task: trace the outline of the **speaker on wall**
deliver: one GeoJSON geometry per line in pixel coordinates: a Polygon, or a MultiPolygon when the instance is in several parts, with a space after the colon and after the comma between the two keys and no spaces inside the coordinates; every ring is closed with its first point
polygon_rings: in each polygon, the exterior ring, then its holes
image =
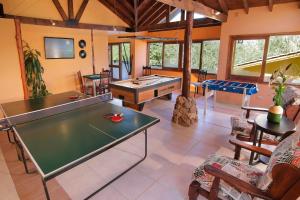
{"type": "Polygon", "coordinates": [[[4,4],[0,3],[0,17],[4,17],[4,10],[3,5],[4,4]]]}

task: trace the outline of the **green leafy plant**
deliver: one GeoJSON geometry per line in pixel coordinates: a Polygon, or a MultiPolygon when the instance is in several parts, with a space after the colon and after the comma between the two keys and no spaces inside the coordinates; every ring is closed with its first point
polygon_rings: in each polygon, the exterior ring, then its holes
{"type": "Polygon", "coordinates": [[[28,88],[30,92],[31,93],[30,98],[36,98],[45,96],[49,94],[49,92],[47,91],[45,83],[43,79],[42,74],[44,73],[44,69],[41,64],[39,60],[39,58],[41,55],[39,51],[35,49],[29,48],[31,47],[27,44],[29,43],[24,42],[23,50],[24,54],[25,65],[26,81],[28,88]]]}
{"type": "Polygon", "coordinates": [[[270,79],[270,84],[273,85],[274,85],[275,95],[273,98],[273,101],[276,106],[283,106],[283,95],[285,91],[286,87],[286,83],[288,79],[288,77],[286,74],[287,71],[291,68],[292,64],[290,64],[285,67],[281,68],[280,68],[274,71],[270,79]]]}

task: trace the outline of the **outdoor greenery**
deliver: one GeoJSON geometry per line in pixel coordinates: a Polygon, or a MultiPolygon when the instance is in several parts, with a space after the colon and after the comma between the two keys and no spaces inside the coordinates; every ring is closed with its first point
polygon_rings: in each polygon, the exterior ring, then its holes
{"type": "MultiPolygon", "coordinates": [[[[296,74],[300,67],[300,35],[277,35],[275,36],[270,36],[269,41],[269,46],[267,54],[266,65],[264,70],[265,72],[265,77],[270,77],[275,70],[279,70],[280,66],[287,65],[291,62],[295,67],[287,72],[290,75],[296,74]]],[[[234,61],[232,69],[232,74],[236,75],[253,76],[259,76],[261,75],[263,59],[264,50],[266,39],[247,39],[243,40],[238,40],[235,42],[234,57],[234,61]]]]}
{"type": "Polygon", "coordinates": [[[29,43],[24,42],[25,44],[23,48],[24,54],[25,69],[26,77],[26,81],[30,94],[30,98],[36,98],[45,96],[49,94],[49,92],[47,91],[45,83],[43,79],[42,74],[44,73],[44,69],[41,64],[39,60],[39,58],[41,55],[39,51],[35,49],[29,48],[31,47],[27,44],[29,43]]]}
{"type": "MultiPolygon", "coordinates": [[[[192,69],[198,69],[202,68],[207,70],[212,73],[216,73],[218,64],[219,48],[219,44],[220,44],[219,40],[212,40],[210,41],[196,42],[192,44],[192,50],[191,65],[192,69]],[[202,55],[201,59],[201,49],[203,45],[202,55]],[[202,60],[202,66],[199,65],[202,58],[202,60]]],[[[149,65],[155,68],[162,68],[162,63],[162,59],[164,59],[164,65],[163,67],[172,68],[178,68],[179,54],[179,43],[170,44],[166,43],[167,44],[159,43],[149,43],[149,53],[148,51],[149,58],[149,65]],[[163,44],[164,46],[164,58],[163,57],[163,44]]]]}
{"type": "Polygon", "coordinates": [[[155,67],[160,68],[162,65],[162,57],[163,43],[150,43],[149,46],[149,65],[154,67],[155,69],[155,67]]]}
{"type": "Polygon", "coordinates": [[[179,54],[179,44],[165,44],[164,49],[164,67],[174,68],[178,68],[179,54]]]}

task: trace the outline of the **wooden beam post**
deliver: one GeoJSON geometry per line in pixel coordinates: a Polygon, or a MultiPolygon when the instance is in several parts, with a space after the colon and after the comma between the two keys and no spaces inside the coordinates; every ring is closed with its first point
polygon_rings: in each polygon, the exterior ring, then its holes
{"type": "Polygon", "coordinates": [[[222,22],[226,22],[227,18],[227,15],[220,12],[203,4],[197,1],[191,0],[156,0],[158,1],[165,4],[182,9],[187,11],[200,13],[201,14],[209,18],[222,22]]]}
{"type": "Polygon", "coordinates": [[[226,0],[218,0],[219,3],[221,7],[223,12],[227,14],[228,12],[228,7],[225,1],[226,0]]]}
{"type": "Polygon", "coordinates": [[[22,84],[23,91],[24,95],[24,99],[28,99],[29,97],[27,85],[26,78],[25,68],[24,57],[23,47],[22,40],[20,20],[18,19],[14,19],[15,24],[16,38],[16,43],[18,52],[20,68],[22,84]]]}
{"type": "Polygon", "coordinates": [[[92,56],[92,62],[93,74],[96,74],[95,64],[94,49],[94,32],[92,28],[91,30],[91,48],[92,52],[91,50],[92,56]]]}
{"type": "Polygon", "coordinates": [[[249,12],[249,8],[248,1],[246,0],[242,0],[243,2],[244,9],[246,14],[250,13],[249,12]]]}
{"type": "Polygon", "coordinates": [[[75,20],[75,21],[79,23],[81,17],[89,1],[90,0],[83,0],[81,5],[76,15],[75,20]]]}
{"type": "Polygon", "coordinates": [[[68,11],[69,19],[74,19],[74,11],[73,4],[73,0],[68,0],[68,11]]]}
{"type": "Polygon", "coordinates": [[[169,23],[170,22],[170,18],[171,6],[168,6],[167,9],[166,19],[166,23],[169,23]]]}
{"type": "Polygon", "coordinates": [[[191,69],[191,57],[192,39],[193,19],[194,13],[189,11],[188,10],[186,17],[186,23],[184,41],[184,57],[183,76],[182,95],[183,96],[187,98],[190,96],[190,89],[191,69]]]}
{"type": "Polygon", "coordinates": [[[273,9],[273,4],[274,4],[273,0],[268,0],[268,8],[271,13],[273,9]]]}
{"type": "Polygon", "coordinates": [[[185,10],[181,9],[181,21],[185,21],[185,10]]]}
{"type": "Polygon", "coordinates": [[[63,21],[67,21],[68,19],[67,15],[66,14],[58,0],[52,0],[53,3],[61,16],[63,20],[63,21]]]}

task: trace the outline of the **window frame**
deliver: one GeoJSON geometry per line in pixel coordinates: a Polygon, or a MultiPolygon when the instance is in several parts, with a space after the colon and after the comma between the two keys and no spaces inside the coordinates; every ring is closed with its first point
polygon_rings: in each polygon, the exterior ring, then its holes
{"type": "MultiPolygon", "coordinates": [[[[147,43],[147,64],[149,67],[149,60],[150,44],[153,43],[161,43],[163,44],[162,53],[162,65],[160,69],[155,68],[155,70],[162,70],[175,71],[179,71],[179,72],[183,70],[183,58],[184,48],[183,50],[184,45],[184,41],[183,40],[180,40],[176,41],[152,41],[147,43]],[[165,44],[179,44],[179,53],[178,64],[178,68],[174,68],[166,67],[164,65],[164,52],[165,44]]],[[[201,43],[201,49],[199,57],[200,59],[199,66],[200,64],[199,69],[191,69],[192,74],[193,73],[197,73],[202,69],[202,65],[203,47],[203,42],[206,41],[211,41],[216,40],[220,41],[220,38],[210,38],[208,39],[197,39],[192,41],[192,43],[201,43]]],[[[217,73],[217,72],[215,73],[207,73],[210,75],[216,75],[217,73]]]]}
{"type": "Polygon", "coordinates": [[[299,35],[300,37],[300,32],[290,32],[286,33],[270,33],[266,34],[248,35],[234,35],[230,36],[229,41],[229,47],[228,58],[226,69],[226,75],[225,79],[241,81],[258,82],[256,83],[268,84],[268,83],[264,81],[265,71],[266,71],[267,59],[268,52],[269,48],[270,38],[272,36],[276,36],[295,35],[299,35]],[[232,75],[232,66],[234,58],[234,46],[236,41],[239,40],[250,40],[253,39],[264,39],[265,41],[264,49],[263,53],[262,64],[261,72],[259,77],[255,77],[239,75],[232,75]]]}

